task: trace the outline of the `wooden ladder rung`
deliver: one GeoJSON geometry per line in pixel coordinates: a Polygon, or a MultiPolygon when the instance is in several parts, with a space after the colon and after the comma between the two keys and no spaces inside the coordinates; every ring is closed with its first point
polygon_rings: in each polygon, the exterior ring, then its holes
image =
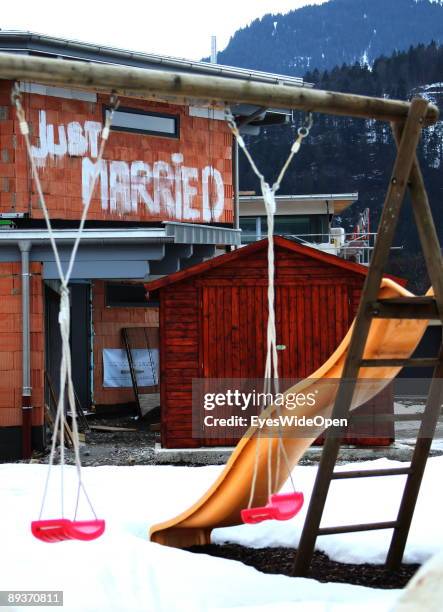
{"type": "Polygon", "coordinates": [[[410,467],[404,467],[400,468],[389,468],[369,470],[353,470],[337,472],[333,472],[332,479],[338,480],[339,479],[359,478],[366,477],[386,476],[397,475],[406,475],[412,472],[411,471],[410,467]]]}
{"type": "Polygon", "coordinates": [[[360,367],[393,367],[397,366],[402,367],[411,367],[424,368],[435,367],[439,362],[439,358],[412,358],[400,359],[393,358],[389,359],[362,359],[360,363],[360,367]]]}
{"type": "Polygon", "coordinates": [[[375,318],[406,319],[434,319],[439,318],[439,315],[435,299],[429,296],[421,296],[417,297],[402,297],[381,299],[368,303],[368,314],[375,318]]]}
{"type": "Polygon", "coordinates": [[[387,529],[395,529],[398,525],[398,521],[387,521],[385,522],[371,523],[348,525],[320,528],[318,531],[318,535],[328,535],[344,533],[348,533],[362,531],[367,531],[387,529]]]}

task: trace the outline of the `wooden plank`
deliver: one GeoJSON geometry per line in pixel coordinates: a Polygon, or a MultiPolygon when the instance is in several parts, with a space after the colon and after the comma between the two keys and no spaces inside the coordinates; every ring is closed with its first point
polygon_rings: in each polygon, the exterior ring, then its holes
{"type": "MultiPolygon", "coordinates": [[[[241,358],[241,349],[240,344],[241,340],[240,323],[240,295],[238,287],[232,287],[231,294],[231,324],[232,334],[231,338],[232,352],[231,356],[232,364],[232,376],[239,379],[242,375],[241,358]]],[[[224,323],[228,326],[228,321],[224,323]]]]}
{"type": "Polygon", "coordinates": [[[312,371],[315,371],[322,364],[321,358],[320,337],[322,328],[326,327],[328,324],[328,320],[323,318],[320,313],[319,292],[319,287],[314,285],[311,290],[312,298],[312,371]]]}
{"type": "Polygon", "coordinates": [[[304,314],[305,326],[304,330],[305,344],[305,365],[306,377],[312,374],[315,368],[313,366],[313,331],[312,308],[312,288],[308,286],[304,288],[303,296],[304,302],[304,314]]]}
{"type": "Polygon", "coordinates": [[[256,350],[255,353],[255,370],[259,378],[264,376],[265,370],[265,362],[266,340],[267,335],[266,324],[263,322],[267,319],[266,296],[267,286],[256,286],[255,291],[255,305],[254,309],[255,335],[256,350]]]}
{"type": "Polygon", "coordinates": [[[95,431],[108,432],[135,432],[138,430],[135,428],[131,428],[114,426],[96,425],[90,425],[90,429],[95,431]]]}
{"type": "Polygon", "coordinates": [[[335,290],[334,286],[330,285],[327,288],[327,308],[328,318],[330,322],[327,329],[328,335],[328,355],[330,356],[338,345],[337,338],[337,312],[335,296],[335,290]]]}
{"type": "Polygon", "coordinates": [[[297,351],[299,367],[299,373],[296,375],[303,379],[308,375],[306,366],[305,355],[305,334],[304,330],[305,326],[305,315],[303,293],[303,288],[298,286],[296,290],[297,300],[297,351]]]}
{"type": "Polygon", "coordinates": [[[254,377],[256,371],[255,358],[257,351],[256,335],[255,316],[255,294],[256,288],[246,289],[247,293],[247,370],[246,377],[254,377]]]}
{"type": "Polygon", "coordinates": [[[166,394],[168,370],[165,355],[165,339],[164,332],[167,327],[167,322],[164,309],[164,300],[167,298],[168,290],[159,292],[160,299],[159,300],[159,361],[160,383],[160,394],[161,414],[160,437],[161,444],[164,445],[167,443],[167,427],[166,422],[169,412],[169,406],[166,398],[166,394]]]}
{"type": "Polygon", "coordinates": [[[368,313],[375,318],[410,319],[432,319],[439,318],[439,314],[436,301],[433,297],[420,296],[413,298],[404,298],[380,299],[369,302],[367,306],[368,313]]]}
{"type": "Polygon", "coordinates": [[[205,287],[201,287],[202,295],[202,306],[203,312],[201,320],[202,324],[201,333],[203,334],[202,345],[202,355],[201,359],[202,375],[204,377],[209,377],[209,358],[210,360],[209,344],[209,289],[205,287]]]}

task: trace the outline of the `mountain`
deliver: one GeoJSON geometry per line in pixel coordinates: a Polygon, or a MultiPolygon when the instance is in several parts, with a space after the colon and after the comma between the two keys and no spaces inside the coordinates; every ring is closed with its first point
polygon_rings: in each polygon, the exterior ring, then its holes
{"type": "MultiPolygon", "coordinates": [[[[350,230],[359,212],[368,206],[373,228],[377,226],[395,155],[395,148],[389,124],[377,121],[324,115],[315,113],[313,129],[292,164],[281,186],[280,194],[307,193],[330,193],[359,192],[359,201],[348,210],[341,221],[350,230]]],[[[405,51],[375,59],[371,68],[358,63],[336,67],[329,71],[314,70],[305,74],[305,78],[321,89],[385,97],[407,99],[419,95],[438,105],[443,117],[443,46],[432,43],[409,48],[405,51]]],[[[443,122],[439,121],[424,130],[418,153],[440,237],[443,241],[443,210],[440,203],[443,193],[443,122]]],[[[268,180],[272,182],[283,164],[303,118],[300,113],[295,113],[293,125],[262,129],[260,136],[247,138],[247,143],[258,166],[268,180]]],[[[395,243],[404,251],[393,251],[392,255],[401,255],[392,271],[411,279],[420,277],[421,285],[414,285],[417,290],[425,288],[427,281],[422,273],[423,265],[418,253],[418,239],[409,203],[405,203],[405,214],[401,217],[395,243]]],[[[245,158],[240,156],[240,185],[243,190],[252,189],[259,193],[260,187],[245,158]]]]}
{"type": "Polygon", "coordinates": [[[377,57],[408,49],[410,45],[432,42],[443,43],[443,0],[331,0],[321,5],[308,6],[294,10],[286,14],[268,14],[236,32],[230,40],[226,48],[218,54],[218,63],[289,75],[302,76],[306,71],[314,69],[323,70],[342,65],[358,63],[371,65],[377,57]]]}

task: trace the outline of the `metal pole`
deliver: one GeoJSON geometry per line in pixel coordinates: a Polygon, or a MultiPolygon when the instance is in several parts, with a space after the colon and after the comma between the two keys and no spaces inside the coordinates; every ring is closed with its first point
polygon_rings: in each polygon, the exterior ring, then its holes
{"type": "MultiPolygon", "coordinates": [[[[0,78],[14,80],[35,81],[51,85],[79,87],[91,91],[113,93],[123,96],[131,96],[139,98],[154,99],[164,96],[173,97],[186,101],[195,100],[204,100],[211,105],[220,104],[243,103],[272,108],[294,109],[338,115],[371,118],[389,121],[406,121],[410,106],[409,102],[311,89],[281,84],[271,84],[255,82],[251,80],[230,78],[180,72],[173,72],[133,67],[37,57],[26,55],[3,53],[0,57],[0,78]]],[[[438,120],[439,110],[435,105],[429,104],[423,123],[432,124],[438,120]]]]}
{"type": "Polygon", "coordinates": [[[32,453],[32,442],[31,438],[32,426],[32,412],[31,397],[32,393],[31,382],[30,351],[30,285],[29,256],[31,248],[31,242],[27,241],[19,241],[18,245],[21,253],[22,317],[22,458],[29,459],[32,453]]]}

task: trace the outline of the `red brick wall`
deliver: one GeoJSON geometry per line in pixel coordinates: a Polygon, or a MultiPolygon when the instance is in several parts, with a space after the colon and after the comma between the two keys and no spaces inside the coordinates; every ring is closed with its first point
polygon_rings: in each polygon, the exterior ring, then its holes
{"type": "MultiPolygon", "coordinates": [[[[20,263],[0,263],[0,426],[17,426],[21,424],[22,368],[22,339],[21,288],[20,263]]],[[[30,297],[31,313],[31,375],[33,418],[33,425],[37,426],[43,423],[44,356],[44,329],[42,284],[40,263],[31,263],[31,293],[30,297]]]]}
{"type": "Polygon", "coordinates": [[[132,388],[103,388],[103,363],[102,352],[104,348],[123,348],[121,337],[121,327],[158,327],[158,308],[135,308],[105,307],[105,283],[101,281],[94,281],[92,289],[94,344],[94,400],[96,404],[120,404],[134,401],[134,394],[132,388]]]}
{"type": "MultiPolygon", "coordinates": [[[[204,167],[211,166],[218,171],[223,182],[224,202],[220,216],[213,221],[232,223],[232,180],[231,153],[232,137],[224,121],[190,117],[188,107],[129,99],[121,99],[121,106],[177,115],[180,121],[180,139],[112,131],[105,154],[108,181],[107,198],[103,204],[99,183],[89,214],[89,219],[100,220],[156,221],[163,220],[179,220],[201,222],[210,222],[202,212],[203,185],[202,172],[204,167]],[[139,192],[136,184],[140,177],[146,177],[145,170],[138,174],[132,162],[141,161],[148,165],[148,171],[152,173],[156,162],[166,162],[172,174],[181,165],[171,159],[173,154],[181,154],[183,158],[178,183],[173,175],[168,178],[161,173],[159,178],[148,181],[144,187],[151,198],[157,193],[158,201],[147,204],[140,199],[134,204],[131,199],[139,192]],[[184,166],[196,169],[197,177],[188,177],[187,182],[197,192],[192,197],[191,206],[195,211],[195,219],[185,214],[183,204],[166,209],[165,201],[159,194],[162,186],[169,190],[175,202],[178,185],[184,199],[183,170],[184,166]],[[111,209],[109,194],[111,174],[111,161],[120,161],[123,173],[135,171],[134,178],[123,188],[124,196],[129,198],[126,205],[118,195],[115,208],[111,209]]],[[[23,103],[31,130],[32,145],[41,148],[40,123],[44,111],[46,126],[45,133],[53,129],[55,147],[60,144],[59,126],[62,126],[62,137],[67,139],[66,154],[51,153],[40,161],[40,174],[45,197],[52,217],[59,219],[78,219],[82,211],[82,165],[85,158],[96,161],[90,146],[86,151],[73,148],[69,136],[74,128],[72,122],[78,122],[82,139],[85,134],[85,122],[102,122],[104,109],[109,102],[109,97],[100,95],[96,103],[32,94],[23,94],[23,103]]],[[[0,211],[28,212],[35,218],[42,217],[32,181],[23,138],[19,133],[14,111],[10,104],[10,83],[4,81],[0,86],[0,211]]],[[[215,183],[210,181],[211,202],[215,202],[215,183]]]]}

